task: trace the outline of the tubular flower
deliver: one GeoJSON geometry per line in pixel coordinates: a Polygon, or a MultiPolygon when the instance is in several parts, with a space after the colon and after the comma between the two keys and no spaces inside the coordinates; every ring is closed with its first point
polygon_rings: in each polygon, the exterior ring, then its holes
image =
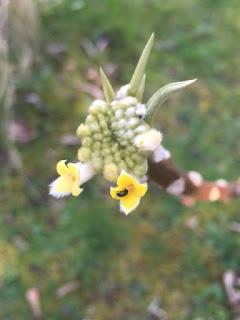
{"type": "Polygon", "coordinates": [[[104,96],[104,100],[98,100],[93,101],[89,108],[85,121],[78,126],[77,135],[80,139],[81,144],[77,154],[78,162],[66,164],[65,160],[60,161],[57,165],[57,170],[59,177],[51,183],[49,193],[54,197],[58,198],[70,195],[77,196],[82,192],[81,185],[90,179],[96,174],[100,174],[107,180],[117,184],[117,188],[111,188],[110,193],[113,198],[120,201],[120,208],[126,215],[137,207],[141,199],[147,190],[147,184],[140,184],[137,179],[141,179],[147,175],[148,169],[148,160],[157,157],[162,156],[162,145],[161,147],[162,136],[161,132],[153,128],[153,121],[159,108],[172,94],[193,83],[197,79],[172,83],[158,89],[147,102],[143,102],[146,76],[146,68],[153,45],[154,41],[154,34],[152,34],[145,47],[142,53],[131,78],[128,84],[123,86],[116,92],[114,90],[104,71],[100,68],[100,74],[104,96]]]}
{"type": "Polygon", "coordinates": [[[89,164],[77,163],[70,163],[66,164],[66,160],[62,160],[57,163],[56,168],[59,177],[52,182],[49,186],[49,193],[54,197],[59,198],[64,197],[69,195],[78,196],[84,190],[80,188],[80,184],[85,182],[91,178],[93,174],[93,170],[89,164]]]}
{"type": "Polygon", "coordinates": [[[134,177],[128,174],[124,171],[123,170],[117,180],[117,187],[111,187],[110,190],[110,194],[113,199],[121,201],[120,202],[120,210],[124,212],[126,216],[127,215],[132,211],[139,205],[140,201],[140,200],[145,194],[148,188],[146,183],[141,184],[134,177]]]}

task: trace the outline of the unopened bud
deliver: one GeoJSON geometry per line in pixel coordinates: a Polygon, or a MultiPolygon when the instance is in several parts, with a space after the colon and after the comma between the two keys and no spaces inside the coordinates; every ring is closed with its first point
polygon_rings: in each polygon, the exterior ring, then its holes
{"type": "Polygon", "coordinates": [[[140,122],[138,118],[134,117],[135,118],[130,118],[128,121],[128,126],[132,128],[133,128],[140,124],[140,122]]]}
{"type": "Polygon", "coordinates": [[[122,109],[117,109],[115,113],[115,117],[118,119],[121,119],[123,117],[123,113],[124,114],[122,109]]]}
{"type": "Polygon", "coordinates": [[[119,175],[119,172],[117,166],[113,163],[109,163],[104,166],[104,170],[103,173],[105,179],[112,182],[116,182],[117,179],[119,175]]]}
{"type": "Polygon", "coordinates": [[[88,126],[82,123],[83,124],[80,124],[77,130],[77,134],[79,137],[83,137],[88,136],[91,134],[91,131],[88,126]]]}
{"type": "Polygon", "coordinates": [[[136,113],[135,107],[130,107],[126,109],[125,114],[128,118],[133,117],[136,113]]]}
{"type": "Polygon", "coordinates": [[[86,122],[89,126],[90,124],[95,122],[96,120],[96,118],[94,116],[90,114],[90,115],[87,116],[86,121],[86,122]]]}
{"type": "Polygon", "coordinates": [[[78,159],[83,162],[86,162],[90,160],[91,152],[91,150],[89,148],[83,147],[79,149],[78,152],[78,159]]]}
{"type": "Polygon", "coordinates": [[[144,133],[150,129],[150,127],[146,124],[141,124],[143,125],[139,125],[135,130],[135,133],[140,134],[144,133]]]}
{"type": "Polygon", "coordinates": [[[162,134],[158,131],[154,129],[152,129],[140,135],[136,136],[134,143],[140,150],[145,151],[154,151],[160,144],[162,140],[162,134]]]}
{"type": "Polygon", "coordinates": [[[92,142],[92,139],[89,137],[84,137],[81,142],[83,143],[81,144],[85,147],[87,147],[91,146],[92,142]]]}

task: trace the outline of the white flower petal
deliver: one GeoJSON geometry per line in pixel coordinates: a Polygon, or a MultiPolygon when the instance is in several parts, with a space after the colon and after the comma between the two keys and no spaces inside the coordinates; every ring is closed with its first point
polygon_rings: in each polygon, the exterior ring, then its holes
{"type": "Polygon", "coordinates": [[[56,185],[58,182],[58,180],[62,177],[59,177],[53,181],[49,186],[49,194],[55,198],[57,198],[57,199],[71,195],[71,192],[60,192],[56,191],[56,185]]]}
{"type": "Polygon", "coordinates": [[[170,152],[161,145],[159,145],[154,151],[152,155],[152,160],[157,163],[162,161],[165,160],[169,159],[171,156],[170,152]]]}
{"type": "Polygon", "coordinates": [[[139,117],[144,118],[146,114],[146,112],[147,110],[145,105],[143,104],[137,104],[136,109],[136,115],[141,116],[139,117]]]}
{"type": "Polygon", "coordinates": [[[162,140],[162,134],[158,131],[154,129],[150,129],[150,130],[144,133],[137,136],[136,137],[134,141],[134,144],[140,149],[144,151],[154,151],[160,144],[162,140]]]}
{"type": "Polygon", "coordinates": [[[89,162],[85,163],[79,162],[75,164],[77,166],[80,178],[80,185],[84,184],[85,183],[93,177],[96,173],[93,168],[92,164],[89,162]]]}

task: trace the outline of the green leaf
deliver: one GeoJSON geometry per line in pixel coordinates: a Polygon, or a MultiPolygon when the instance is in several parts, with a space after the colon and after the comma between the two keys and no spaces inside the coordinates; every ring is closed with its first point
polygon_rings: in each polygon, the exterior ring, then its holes
{"type": "Polygon", "coordinates": [[[153,118],[156,113],[158,109],[167,99],[169,97],[176,92],[190,85],[196,81],[198,79],[192,79],[194,80],[190,80],[179,82],[177,82],[171,83],[161,88],[153,94],[151,98],[148,101],[146,105],[147,107],[147,112],[145,117],[145,121],[149,123],[151,123],[153,119],[153,118]]]}
{"type": "Polygon", "coordinates": [[[145,84],[146,74],[144,74],[141,80],[138,91],[137,90],[136,97],[139,102],[143,101],[142,100],[145,88],[145,84]]]}
{"type": "Polygon", "coordinates": [[[108,103],[112,102],[114,100],[115,96],[115,94],[111,84],[106,75],[102,69],[101,67],[100,69],[100,73],[102,85],[104,93],[105,98],[108,103]]]}
{"type": "Polygon", "coordinates": [[[141,81],[144,75],[147,63],[153,46],[154,40],[154,32],[149,39],[142,53],[134,72],[129,85],[128,94],[135,97],[140,86],[141,81]]]}

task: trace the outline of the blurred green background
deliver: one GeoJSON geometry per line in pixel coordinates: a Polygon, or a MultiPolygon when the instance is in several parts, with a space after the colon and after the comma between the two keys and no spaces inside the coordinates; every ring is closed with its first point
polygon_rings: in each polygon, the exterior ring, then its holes
{"type": "Polygon", "coordinates": [[[108,197],[108,184],[100,178],[96,178],[85,186],[85,191],[80,197],[57,201],[48,196],[48,185],[55,176],[55,164],[61,159],[75,160],[78,147],[74,134],[92,100],[99,95],[98,67],[102,65],[116,88],[128,82],[140,53],[151,33],[155,31],[156,41],[147,72],[146,100],[157,88],[171,82],[197,78],[198,82],[170,99],[162,108],[158,122],[164,134],[164,145],[170,149],[177,164],[184,170],[198,170],[208,179],[235,179],[239,176],[240,90],[240,2],[236,0],[131,0],[49,0],[39,1],[13,1],[9,11],[8,52],[2,52],[0,67],[9,66],[8,81],[1,100],[1,126],[0,261],[0,319],[9,320],[32,319],[32,314],[25,297],[26,292],[33,287],[39,290],[44,319],[135,320],[151,319],[147,307],[156,298],[160,298],[160,306],[167,314],[169,319],[232,319],[233,315],[222,284],[222,276],[227,269],[238,270],[240,262],[240,235],[230,229],[232,224],[239,221],[239,199],[227,204],[201,203],[191,208],[183,207],[177,199],[166,194],[153,185],[138,210],[126,218],[118,212],[117,203],[108,197]],[[63,291],[73,284],[73,290],[63,291]]]}

